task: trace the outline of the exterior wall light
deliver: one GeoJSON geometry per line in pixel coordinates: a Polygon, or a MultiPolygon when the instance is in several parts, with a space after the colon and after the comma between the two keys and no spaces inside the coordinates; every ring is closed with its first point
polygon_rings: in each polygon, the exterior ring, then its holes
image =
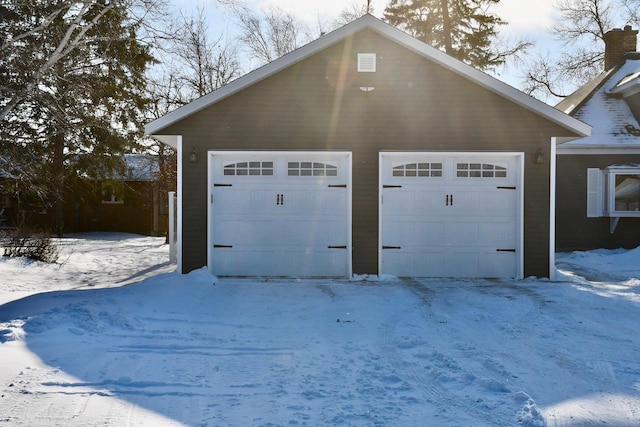
{"type": "Polygon", "coordinates": [[[196,163],[197,161],[198,154],[195,148],[192,148],[190,152],[189,159],[190,162],[192,163],[196,163]]]}
{"type": "Polygon", "coordinates": [[[537,149],[539,150],[535,153],[535,155],[534,159],[536,164],[544,164],[545,160],[545,154],[541,149],[537,149]]]}

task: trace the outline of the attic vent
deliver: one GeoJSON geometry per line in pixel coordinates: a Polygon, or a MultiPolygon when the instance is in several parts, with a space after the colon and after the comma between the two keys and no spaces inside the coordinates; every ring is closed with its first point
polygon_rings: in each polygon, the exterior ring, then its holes
{"type": "Polygon", "coordinates": [[[358,55],[357,72],[376,72],[376,53],[359,53],[358,55]]]}

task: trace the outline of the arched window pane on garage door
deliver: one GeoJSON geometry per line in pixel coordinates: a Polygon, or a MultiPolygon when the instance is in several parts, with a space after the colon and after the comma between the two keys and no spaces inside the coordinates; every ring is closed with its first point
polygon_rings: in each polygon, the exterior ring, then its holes
{"type": "Polygon", "coordinates": [[[460,178],[507,178],[507,165],[479,163],[457,163],[456,168],[456,176],[460,178]]]}
{"type": "Polygon", "coordinates": [[[338,169],[337,164],[318,162],[288,162],[288,176],[323,176],[334,177],[338,175],[338,169]]]}
{"type": "Polygon", "coordinates": [[[224,175],[231,176],[270,176],[274,174],[274,161],[246,161],[248,162],[224,163],[224,175]]]}
{"type": "Polygon", "coordinates": [[[422,162],[420,163],[394,164],[393,163],[392,176],[397,177],[442,177],[443,166],[442,163],[436,163],[422,162]]]}

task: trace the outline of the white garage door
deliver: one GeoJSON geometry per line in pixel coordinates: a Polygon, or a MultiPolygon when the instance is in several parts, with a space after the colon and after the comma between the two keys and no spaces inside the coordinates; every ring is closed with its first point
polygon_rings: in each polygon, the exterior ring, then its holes
{"type": "Polygon", "coordinates": [[[424,277],[520,277],[522,260],[521,232],[522,214],[521,156],[517,154],[497,154],[381,153],[380,260],[380,272],[397,276],[424,277]]]}
{"type": "Polygon", "coordinates": [[[351,263],[351,153],[289,152],[211,152],[209,156],[210,180],[209,233],[209,269],[214,275],[233,276],[343,277],[350,275],[351,263]]]}

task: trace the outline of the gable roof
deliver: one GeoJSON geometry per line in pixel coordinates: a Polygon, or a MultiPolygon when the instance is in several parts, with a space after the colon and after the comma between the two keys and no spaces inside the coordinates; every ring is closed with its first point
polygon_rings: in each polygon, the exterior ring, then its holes
{"type": "Polygon", "coordinates": [[[587,137],[558,145],[558,151],[572,149],[640,149],[640,125],[626,101],[624,96],[629,96],[640,91],[640,55],[627,55],[623,64],[603,73],[579,89],[555,107],[592,126],[592,133],[587,137]]]}
{"type": "Polygon", "coordinates": [[[424,43],[370,15],[364,16],[242,77],[151,122],[145,126],[146,134],[151,135],[163,142],[176,147],[176,137],[162,135],[162,130],[284,69],[291,66],[324,49],[341,41],[347,37],[365,29],[371,30],[426,58],[511,101],[563,127],[572,133],[582,136],[590,135],[591,127],[526,94],[424,43]]]}

